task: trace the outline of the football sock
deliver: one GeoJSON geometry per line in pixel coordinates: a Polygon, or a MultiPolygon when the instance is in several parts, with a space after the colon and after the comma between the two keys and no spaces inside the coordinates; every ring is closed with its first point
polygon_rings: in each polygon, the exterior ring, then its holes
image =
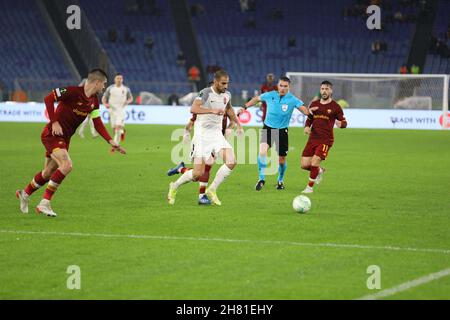
{"type": "Polygon", "coordinates": [[[265,180],[265,170],[267,166],[267,158],[268,157],[259,155],[258,158],[258,164],[259,180],[265,180]]]}
{"type": "Polygon", "coordinates": [[[187,183],[193,181],[193,170],[189,170],[182,174],[182,175],[179,179],[175,181],[173,185],[177,189],[182,185],[187,183]]]}
{"type": "Polygon", "coordinates": [[[42,172],[38,172],[32,180],[27,186],[24,191],[27,195],[31,195],[33,193],[48,182],[48,179],[44,179],[42,175],[42,172]]]}
{"type": "Polygon", "coordinates": [[[118,130],[116,130],[114,136],[114,140],[113,138],[114,142],[116,142],[118,145],[120,141],[120,131],[118,130]]]}
{"type": "Polygon", "coordinates": [[[308,185],[309,187],[313,187],[316,180],[317,176],[319,172],[319,167],[317,166],[311,166],[310,172],[310,176],[308,185]]]}
{"type": "Polygon", "coordinates": [[[204,195],[207,187],[208,185],[208,183],[206,182],[199,182],[199,195],[200,197],[204,195]]]}
{"type": "Polygon", "coordinates": [[[213,190],[217,190],[217,189],[224,180],[231,174],[232,170],[228,168],[229,167],[225,164],[223,164],[219,169],[216,174],[214,181],[211,184],[210,189],[213,190]]]}
{"type": "Polygon", "coordinates": [[[44,197],[42,198],[46,199],[50,201],[65,177],[63,173],[62,174],[58,168],[51,176],[50,180],[44,193],[44,197]]]}
{"type": "Polygon", "coordinates": [[[279,173],[278,178],[278,182],[282,182],[284,178],[285,173],[287,169],[287,162],[283,163],[285,164],[279,164],[279,168],[278,169],[279,173]]]}
{"type": "Polygon", "coordinates": [[[178,171],[179,173],[183,174],[187,171],[192,170],[192,168],[181,167],[183,168],[179,168],[178,171]]]}

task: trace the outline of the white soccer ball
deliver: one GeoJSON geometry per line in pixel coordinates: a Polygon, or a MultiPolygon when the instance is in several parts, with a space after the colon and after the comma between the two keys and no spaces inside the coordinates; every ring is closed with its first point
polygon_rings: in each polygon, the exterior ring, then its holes
{"type": "Polygon", "coordinates": [[[303,195],[298,195],[300,196],[295,197],[292,204],[294,210],[299,213],[304,213],[308,212],[311,208],[311,201],[308,197],[303,195]]]}

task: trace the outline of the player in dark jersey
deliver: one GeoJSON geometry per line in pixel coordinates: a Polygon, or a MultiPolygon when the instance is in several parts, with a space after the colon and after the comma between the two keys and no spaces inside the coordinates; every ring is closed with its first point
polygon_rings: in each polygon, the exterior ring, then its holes
{"type": "Polygon", "coordinates": [[[44,99],[48,115],[50,122],[45,126],[41,135],[41,140],[46,150],[46,157],[44,169],[36,174],[32,181],[28,184],[24,190],[16,190],[16,196],[20,202],[20,210],[24,213],[28,213],[29,197],[42,186],[47,185],[43,198],[36,208],[36,212],[52,217],[58,216],[52,209],[50,204],[52,197],[66,176],[72,169],[72,162],[68,153],[71,137],[75,133],[77,128],[85,119],[89,114],[93,120],[96,131],[116,150],[123,154],[125,150],[112,140],[100,118],[98,94],[104,90],[107,79],[106,73],[100,69],[93,69],[88,75],[87,80],[83,86],[79,87],[56,88],[48,95],[44,99]],[[54,105],[55,101],[59,102],[55,111],[54,105]]]}
{"type": "Polygon", "coordinates": [[[310,109],[313,113],[313,119],[307,118],[304,131],[309,137],[308,141],[302,153],[301,164],[302,169],[310,171],[310,175],[308,184],[302,193],[312,193],[314,185],[321,182],[325,169],[320,167],[321,161],[325,160],[334,142],[333,128],[335,124],[341,128],[347,128],[347,122],[344,116],[342,108],[332,98],[332,84],[328,81],[322,81],[320,89],[321,99],[311,102],[310,109]]]}
{"type": "MultiPolygon", "coordinates": [[[[198,205],[210,205],[211,203],[210,199],[206,196],[206,189],[208,185],[210,175],[211,165],[205,164],[205,169],[203,175],[198,179],[199,183],[199,198],[198,205]]],[[[235,123],[230,119],[230,124],[228,125],[229,116],[226,114],[224,114],[222,125],[222,133],[226,138],[230,134],[232,129],[235,127],[235,123]]],[[[190,143],[190,133],[195,122],[198,114],[193,114],[189,121],[185,127],[185,133],[183,139],[185,143],[190,143]]],[[[193,169],[185,167],[184,161],[182,162],[172,169],[168,170],[167,175],[170,176],[177,174],[183,174],[187,171],[193,169]]]]}

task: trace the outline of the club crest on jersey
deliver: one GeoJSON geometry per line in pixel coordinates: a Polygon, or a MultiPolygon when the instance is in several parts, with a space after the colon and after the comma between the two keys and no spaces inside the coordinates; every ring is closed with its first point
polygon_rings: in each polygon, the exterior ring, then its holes
{"type": "Polygon", "coordinates": [[[327,109],[327,113],[330,114],[331,114],[332,110],[331,109],[327,109]]]}
{"type": "Polygon", "coordinates": [[[227,103],[227,99],[225,96],[223,99],[224,105],[228,104],[227,103]]]}
{"type": "Polygon", "coordinates": [[[91,109],[94,109],[94,104],[92,104],[91,107],[91,109]]]}
{"type": "Polygon", "coordinates": [[[287,104],[283,104],[282,107],[282,109],[285,113],[288,109],[288,105],[287,104]]]}

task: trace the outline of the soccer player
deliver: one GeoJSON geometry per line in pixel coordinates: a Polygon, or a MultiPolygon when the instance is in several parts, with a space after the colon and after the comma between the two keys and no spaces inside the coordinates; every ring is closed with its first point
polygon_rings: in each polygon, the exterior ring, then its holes
{"type": "Polygon", "coordinates": [[[301,164],[302,169],[310,171],[309,181],[302,193],[308,194],[313,192],[314,184],[319,184],[322,180],[325,169],[320,167],[321,161],[325,160],[334,141],[333,128],[335,124],[341,128],[347,128],[347,122],[344,116],[342,108],[332,98],[332,84],[328,81],[321,82],[320,92],[321,96],[320,100],[311,102],[311,108],[314,108],[314,114],[312,119],[308,118],[305,124],[304,133],[310,136],[302,153],[301,164]]]}
{"type": "MultiPolygon", "coordinates": [[[[265,184],[265,169],[267,166],[267,156],[268,150],[276,141],[276,150],[279,156],[279,170],[277,189],[281,190],[285,189],[283,180],[287,167],[286,157],[289,149],[288,138],[288,129],[293,110],[297,109],[304,114],[309,116],[311,112],[304,105],[304,103],[290,92],[290,79],[287,77],[280,77],[277,87],[279,90],[267,92],[259,96],[254,97],[244,105],[243,109],[247,109],[261,101],[265,101],[267,105],[267,114],[264,123],[259,151],[258,162],[259,179],[255,187],[256,191],[260,191],[265,184]]],[[[241,108],[238,114],[242,112],[241,108]]]]}
{"type": "MultiPolygon", "coordinates": [[[[205,169],[203,175],[198,179],[199,183],[199,198],[198,205],[210,205],[211,201],[206,194],[206,189],[208,185],[210,175],[211,165],[205,164],[205,169]]],[[[229,117],[228,114],[224,114],[222,122],[222,133],[226,138],[231,134],[232,130],[235,126],[235,122],[231,121],[228,126],[228,121],[229,117]]],[[[190,143],[190,133],[192,129],[197,118],[197,114],[193,114],[192,117],[186,125],[185,128],[185,132],[182,140],[186,143],[190,143]]],[[[193,169],[185,167],[184,161],[180,163],[180,164],[173,168],[168,171],[167,174],[169,176],[180,173],[183,174],[187,171],[193,169]]],[[[214,158],[214,154],[210,155],[214,158]]]]}
{"type": "Polygon", "coordinates": [[[242,134],[242,128],[236,115],[231,105],[231,94],[227,90],[229,82],[229,77],[227,71],[220,70],[215,73],[213,86],[206,88],[199,92],[198,96],[194,101],[191,108],[191,112],[197,115],[195,126],[191,155],[194,161],[194,168],[185,172],[178,180],[170,184],[168,195],[168,201],[172,206],[175,202],[176,194],[179,187],[184,184],[192,181],[196,181],[202,176],[205,171],[205,164],[212,165],[214,158],[210,155],[220,156],[224,161],[224,163],[217,172],[214,180],[211,184],[205,191],[210,200],[216,205],[221,205],[221,202],[217,196],[216,191],[223,181],[230,175],[236,164],[235,157],[231,146],[222,133],[222,123],[224,113],[228,114],[231,120],[237,124],[238,134],[242,134]]]}
{"type": "MultiPolygon", "coordinates": [[[[117,73],[114,79],[114,84],[108,87],[105,92],[102,98],[102,103],[109,109],[110,113],[110,120],[111,126],[114,132],[114,140],[118,145],[121,140],[123,141],[125,137],[125,132],[124,128],[125,122],[125,107],[133,101],[133,97],[130,90],[127,86],[123,85],[123,74],[117,73]]],[[[113,152],[115,149],[110,150],[113,152]]]]}
{"type": "Polygon", "coordinates": [[[44,169],[36,174],[32,180],[24,190],[16,190],[16,196],[20,202],[20,210],[24,213],[28,213],[29,197],[42,186],[47,185],[43,198],[37,206],[36,211],[50,217],[55,217],[58,215],[52,210],[51,203],[52,197],[65,178],[72,170],[72,162],[68,152],[71,138],[77,128],[85,119],[90,114],[93,120],[97,132],[116,150],[125,155],[125,150],[111,138],[101,120],[99,109],[99,102],[97,94],[104,90],[107,79],[106,73],[100,69],[93,69],[89,74],[86,82],[83,86],[77,87],[57,88],[48,95],[44,99],[50,122],[45,126],[41,135],[41,140],[46,150],[46,157],[44,169]],[[53,105],[55,101],[59,102],[56,111],[53,105]]]}

